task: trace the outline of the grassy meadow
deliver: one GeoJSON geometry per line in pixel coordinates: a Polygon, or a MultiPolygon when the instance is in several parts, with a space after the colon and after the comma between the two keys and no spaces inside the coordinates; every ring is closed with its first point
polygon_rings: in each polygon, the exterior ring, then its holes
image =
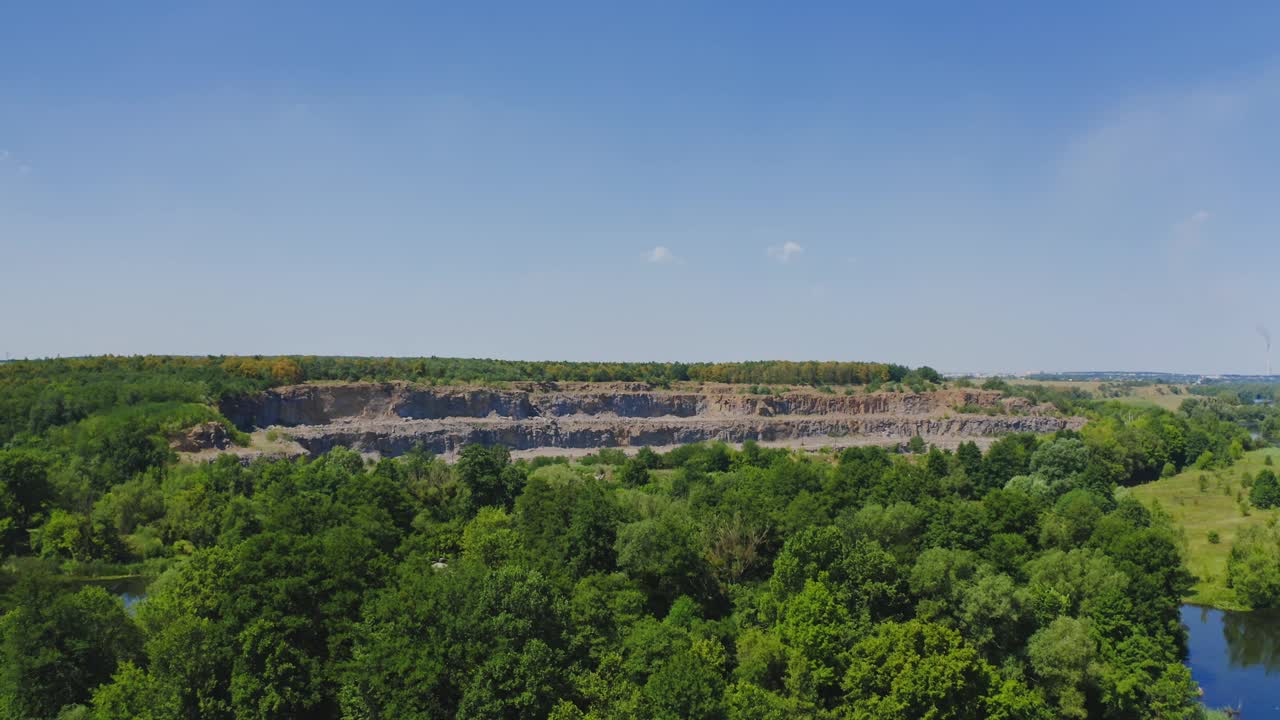
{"type": "Polygon", "coordinates": [[[1232,545],[1242,528],[1275,520],[1280,511],[1249,508],[1246,516],[1242,511],[1239,497],[1248,498],[1249,490],[1243,486],[1242,478],[1245,473],[1254,475],[1265,466],[1266,458],[1271,456],[1274,470],[1280,470],[1280,449],[1271,448],[1250,452],[1230,469],[1210,471],[1190,469],[1170,478],[1165,478],[1132,488],[1133,494],[1149,506],[1159,505],[1184,532],[1188,567],[1199,580],[1186,601],[1226,609],[1245,609],[1227,583],[1227,564],[1232,545]],[[1218,542],[1210,542],[1210,532],[1217,532],[1218,542]]]}
{"type": "Polygon", "coordinates": [[[1012,386],[1042,386],[1064,391],[1075,389],[1087,391],[1097,399],[1114,401],[1139,407],[1156,407],[1175,412],[1184,400],[1192,396],[1189,390],[1190,386],[1159,383],[1120,388],[1124,394],[1113,397],[1105,397],[1103,387],[1119,388],[1119,384],[1096,381],[1051,381],[1024,379],[1020,378],[1006,381],[1012,386]]]}

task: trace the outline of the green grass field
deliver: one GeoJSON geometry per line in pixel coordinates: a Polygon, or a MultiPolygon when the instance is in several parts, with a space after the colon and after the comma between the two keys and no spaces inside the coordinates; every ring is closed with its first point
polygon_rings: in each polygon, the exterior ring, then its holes
{"type": "Polygon", "coordinates": [[[1149,506],[1157,503],[1184,532],[1188,568],[1199,580],[1186,601],[1226,609],[1244,609],[1236,598],[1233,590],[1227,587],[1227,563],[1232,545],[1243,528],[1276,518],[1280,511],[1251,509],[1248,516],[1243,515],[1237,498],[1241,492],[1247,500],[1249,492],[1242,484],[1242,475],[1246,472],[1254,475],[1265,466],[1265,458],[1270,456],[1276,470],[1280,471],[1280,449],[1271,448],[1251,452],[1229,469],[1214,471],[1187,470],[1177,475],[1132,488],[1134,495],[1149,506]],[[1218,532],[1219,542],[1215,544],[1209,541],[1210,531],[1218,532]],[[1202,491],[1201,475],[1205,478],[1202,491]]]}
{"type": "Polygon", "coordinates": [[[1092,393],[1096,399],[1113,401],[1141,408],[1158,407],[1175,412],[1187,398],[1192,397],[1188,385],[1171,385],[1162,383],[1132,387],[1127,389],[1127,394],[1117,397],[1103,397],[1101,393],[1102,387],[1109,384],[1097,381],[1051,381],[1020,379],[1007,380],[1010,385],[1035,386],[1042,386],[1064,391],[1076,389],[1092,393]]]}

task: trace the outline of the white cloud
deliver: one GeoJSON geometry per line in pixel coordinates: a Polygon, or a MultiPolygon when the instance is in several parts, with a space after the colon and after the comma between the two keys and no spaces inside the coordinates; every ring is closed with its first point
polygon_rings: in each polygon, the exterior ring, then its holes
{"type": "Polygon", "coordinates": [[[0,165],[3,165],[6,172],[15,172],[20,175],[25,175],[31,173],[31,168],[28,164],[18,162],[18,158],[13,155],[12,152],[6,149],[0,149],[0,165]]]}
{"type": "Polygon", "coordinates": [[[1202,237],[1202,228],[1209,220],[1211,216],[1208,211],[1201,209],[1175,224],[1169,246],[1169,250],[1172,260],[1179,261],[1185,260],[1187,254],[1194,250],[1200,245],[1202,237]]]}
{"type": "MultiPolygon", "coordinates": [[[[1059,201],[1070,204],[1076,215],[1099,219],[1114,226],[1127,219],[1153,220],[1183,207],[1191,211],[1224,197],[1238,198],[1235,188],[1256,184],[1260,165],[1257,159],[1274,146],[1272,130],[1280,113],[1280,62],[1262,69],[1200,85],[1133,97],[1097,115],[1092,124],[1064,147],[1058,167],[1059,201]]],[[[1204,223],[1210,215],[1202,209],[1194,215],[1194,223],[1204,223]]],[[[1116,232],[1129,234],[1128,228],[1116,232]]]]}
{"type": "Polygon", "coordinates": [[[789,262],[793,256],[800,254],[804,251],[803,247],[797,243],[792,241],[788,241],[780,246],[770,246],[767,250],[767,254],[778,261],[784,263],[789,262]]]}
{"type": "Polygon", "coordinates": [[[652,249],[648,255],[648,261],[651,263],[657,263],[661,264],[674,262],[677,258],[667,247],[659,245],[652,249]]]}

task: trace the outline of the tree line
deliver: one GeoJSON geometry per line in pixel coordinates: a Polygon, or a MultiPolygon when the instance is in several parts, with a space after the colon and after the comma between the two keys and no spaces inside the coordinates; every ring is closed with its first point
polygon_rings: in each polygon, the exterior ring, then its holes
{"type": "Polygon", "coordinates": [[[1202,714],[1183,657],[1178,601],[1190,584],[1170,525],[1097,474],[1090,447],[1079,433],[1009,436],[984,453],[971,444],[909,456],[871,447],[824,456],[708,443],[629,457],[607,452],[582,464],[553,459],[513,462],[504,447],[469,446],[452,466],[422,451],[372,464],[341,448],[314,460],[239,462],[233,459],[142,472],[104,493],[89,514],[123,537],[154,536],[164,569],[133,616],[100,587],[74,588],[55,574],[71,549],[38,547],[44,557],[9,565],[0,641],[0,716],[32,718],[507,717],[599,718],[1195,718],[1202,714]]]}

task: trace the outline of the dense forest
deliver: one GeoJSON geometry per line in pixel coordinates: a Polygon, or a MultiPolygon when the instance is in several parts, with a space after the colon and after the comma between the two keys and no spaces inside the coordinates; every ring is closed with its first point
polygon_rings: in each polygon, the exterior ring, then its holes
{"type": "Polygon", "coordinates": [[[634,718],[1198,718],[1202,713],[1183,659],[1177,602],[1191,583],[1167,519],[1130,498],[1124,487],[1187,467],[1227,465],[1254,442],[1223,398],[1196,398],[1177,413],[1069,397],[1045,398],[1092,418],[1080,432],[1008,436],[982,452],[974,444],[902,454],[874,447],[819,454],[707,444],[630,456],[608,449],[582,460],[512,461],[505,449],[469,446],[453,465],[421,452],[373,463],[343,449],[309,460],[177,464],[167,444],[169,433],[219,416],[209,403],[220,397],[307,377],[302,359],[109,358],[0,365],[0,589],[0,717],[7,718],[634,718]],[[115,574],[154,576],[145,599],[129,609],[92,579],[115,574]]]}

